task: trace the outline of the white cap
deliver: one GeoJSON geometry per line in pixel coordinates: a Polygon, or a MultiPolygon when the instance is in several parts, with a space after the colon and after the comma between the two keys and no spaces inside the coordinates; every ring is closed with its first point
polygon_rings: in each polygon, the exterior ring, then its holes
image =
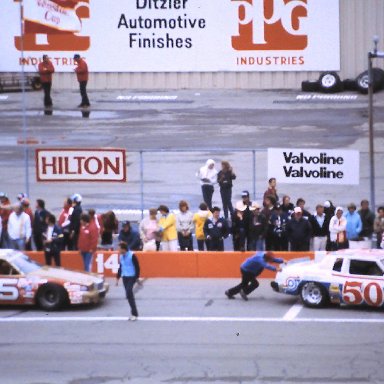
{"type": "Polygon", "coordinates": [[[294,209],[294,213],[302,213],[302,209],[299,207],[295,207],[294,209]]]}

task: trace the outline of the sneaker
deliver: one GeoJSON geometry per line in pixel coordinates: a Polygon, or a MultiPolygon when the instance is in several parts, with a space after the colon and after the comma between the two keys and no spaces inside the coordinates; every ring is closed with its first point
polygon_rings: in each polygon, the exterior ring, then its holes
{"type": "Polygon", "coordinates": [[[137,320],[137,316],[133,316],[133,315],[129,317],[128,320],[129,321],[136,321],[137,320]]]}
{"type": "Polygon", "coordinates": [[[248,297],[247,296],[243,290],[242,291],[241,289],[240,294],[243,300],[248,301],[248,297]]]}
{"type": "Polygon", "coordinates": [[[228,289],[226,292],[225,290],[225,294],[228,298],[229,299],[235,299],[235,297],[229,293],[228,289]]]}

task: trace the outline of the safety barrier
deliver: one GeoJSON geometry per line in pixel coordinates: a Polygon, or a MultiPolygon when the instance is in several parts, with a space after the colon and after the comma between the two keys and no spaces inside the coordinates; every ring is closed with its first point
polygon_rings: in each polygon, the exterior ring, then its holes
{"type": "MultiPolygon", "coordinates": [[[[155,277],[174,278],[178,277],[193,278],[197,277],[204,278],[235,278],[240,276],[240,264],[255,252],[192,252],[135,252],[139,260],[141,271],[141,276],[146,278],[155,277]]],[[[114,277],[118,271],[119,261],[119,257],[117,251],[97,251],[93,258],[92,271],[97,273],[102,274],[106,277],[114,277]]],[[[75,251],[66,251],[61,253],[61,263],[63,267],[75,270],[83,270],[83,265],[82,258],[79,252],[75,251]]],[[[310,251],[308,252],[275,252],[276,257],[280,257],[289,260],[304,257],[315,258],[315,253],[310,251]]],[[[32,259],[44,264],[45,260],[43,252],[26,252],[32,259]]],[[[265,269],[260,277],[263,278],[270,278],[274,277],[275,273],[265,269]]]]}

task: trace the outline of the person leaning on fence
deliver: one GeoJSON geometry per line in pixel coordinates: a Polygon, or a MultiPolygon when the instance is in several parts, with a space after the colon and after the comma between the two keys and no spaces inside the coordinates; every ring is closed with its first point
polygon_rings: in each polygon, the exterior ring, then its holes
{"type": "Polygon", "coordinates": [[[144,218],[140,223],[139,226],[140,237],[143,245],[143,251],[158,251],[159,249],[160,241],[161,237],[160,230],[157,219],[157,209],[152,207],[149,211],[149,216],[144,218]]]}
{"type": "Polygon", "coordinates": [[[204,202],[199,205],[199,210],[194,214],[193,218],[193,222],[195,226],[195,234],[199,251],[204,251],[204,243],[206,248],[208,250],[209,246],[208,242],[206,239],[204,232],[204,225],[207,219],[211,217],[212,215],[211,211],[208,208],[207,204],[204,202]]]}
{"type": "Polygon", "coordinates": [[[163,204],[158,207],[158,211],[160,212],[161,216],[158,222],[159,228],[160,233],[161,231],[161,249],[164,251],[177,251],[178,249],[177,233],[176,224],[176,218],[174,214],[169,212],[169,208],[163,204]]]}
{"type": "Polygon", "coordinates": [[[184,200],[179,201],[179,208],[180,212],[176,215],[176,225],[177,229],[179,246],[181,251],[193,251],[193,242],[192,233],[194,228],[193,219],[193,215],[189,208],[189,204],[184,200]]]}
{"type": "Polygon", "coordinates": [[[379,250],[381,248],[381,244],[383,239],[384,239],[383,232],[384,234],[384,206],[380,206],[377,210],[377,215],[374,222],[374,232],[376,233],[377,239],[376,246],[379,250]]]}
{"type": "Polygon", "coordinates": [[[335,215],[331,219],[329,224],[330,240],[330,250],[334,251],[340,249],[348,248],[348,242],[346,234],[347,219],[343,215],[343,208],[339,206],[335,210],[335,215]]]}
{"type": "Polygon", "coordinates": [[[207,219],[204,225],[204,230],[205,236],[208,242],[209,246],[208,251],[224,251],[224,238],[228,237],[229,233],[227,222],[224,218],[220,217],[220,207],[213,207],[212,212],[213,216],[207,219]]]}
{"type": "Polygon", "coordinates": [[[61,260],[60,256],[62,247],[62,242],[64,237],[61,229],[56,223],[56,219],[54,215],[49,213],[46,219],[47,229],[44,235],[44,247],[45,261],[47,265],[52,265],[52,258],[54,261],[56,266],[61,266],[61,260]]]}

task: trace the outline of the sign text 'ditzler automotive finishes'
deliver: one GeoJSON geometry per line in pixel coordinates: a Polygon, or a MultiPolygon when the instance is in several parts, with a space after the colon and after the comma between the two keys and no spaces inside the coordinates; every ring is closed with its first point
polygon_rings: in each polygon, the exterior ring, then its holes
{"type": "Polygon", "coordinates": [[[111,182],[126,182],[126,157],[125,150],[121,149],[36,149],[36,173],[37,181],[71,181],[75,182],[84,181],[111,182]]]}

